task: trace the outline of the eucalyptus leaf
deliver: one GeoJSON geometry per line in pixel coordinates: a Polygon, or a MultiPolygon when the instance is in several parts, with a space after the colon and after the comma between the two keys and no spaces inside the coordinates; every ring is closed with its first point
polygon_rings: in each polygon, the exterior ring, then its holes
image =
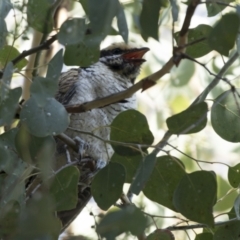
{"type": "Polygon", "coordinates": [[[135,236],[142,233],[147,226],[147,219],[141,211],[133,205],[129,205],[121,209],[116,209],[111,211],[107,213],[97,226],[97,231],[101,236],[106,238],[107,239],[116,239],[116,235],[117,236],[124,232],[128,232],[130,231],[135,236]]]}
{"type": "Polygon", "coordinates": [[[0,104],[0,126],[7,124],[10,124],[16,112],[17,106],[18,106],[18,102],[22,92],[22,90],[19,86],[18,88],[12,89],[10,89],[8,94],[6,98],[0,104]]]}
{"type": "Polygon", "coordinates": [[[80,176],[80,174],[78,168],[73,166],[70,166],[63,169],[58,173],[55,175],[52,183],[50,189],[50,194],[55,201],[56,212],[57,211],[61,211],[70,210],[76,207],[78,200],[78,184],[80,176]]]}
{"type": "MultiPolygon", "coordinates": [[[[1,49],[0,50],[0,68],[4,68],[6,64],[6,63],[11,61],[15,58],[20,55],[20,53],[15,47],[7,45],[6,45],[1,49]]],[[[20,70],[27,65],[28,61],[26,58],[24,58],[20,60],[14,67],[18,68],[18,70],[20,70]]]]}
{"type": "Polygon", "coordinates": [[[141,154],[132,156],[123,156],[119,155],[116,153],[114,153],[111,159],[111,162],[115,162],[121,164],[125,169],[126,173],[126,177],[125,182],[130,183],[132,182],[133,178],[135,175],[140,163],[141,162],[143,157],[142,156],[141,154]]]}
{"type": "Polygon", "coordinates": [[[5,69],[4,70],[2,78],[0,82],[0,96],[1,102],[5,100],[9,97],[10,91],[10,86],[12,77],[14,70],[12,62],[8,62],[5,69]]]}
{"type": "Polygon", "coordinates": [[[82,41],[83,41],[86,29],[85,20],[86,19],[80,18],[72,18],[74,19],[67,20],[61,25],[60,30],[58,34],[58,39],[60,43],[66,46],[76,44],[82,41]]]}
{"type": "Polygon", "coordinates": [[[174,157],[165,155],[167,156],[162,156],[157,158],[153,171],[145,186],[143,190],[144,195],[149,198],[149,199],[158,203],[173,210],[173,211],[177,211],[173,204],[173,198],[174,192],[182,177],[186,175],[185,171],[184,166],[180,160],[174,157]]]}
{"type": "Polygon", "coordinates": [[[33,98],[29,98],[23,106],[20,116],[21,121],[27,126],[30,133],[35,136],[40,137],[44,137],[48,135],[56,135],[66,130],[68,123],[68,115],[64,107],[57,101],[53,98],[48,98],[47,103],[43,106],[38,104],[38,102],[33,98]]]}
{"type": "Polygon", "coordinates": [[[146,183],[149,179],[155,167],[156,161],[156,155],[155,153],[151,153],[144,158],[143,159],[139,166],[137,171],[133,179],[132,183],[130,187],[129,192],[133,193],[137,195],[140,193],[145,186],[146,183]]]}
{"type": "MultiPolygon", "coordinates": [[[[130,143],[140,144],[151,145],[153,141],[153,136],[149,128],[146,117],[138,111],[134,110],[127,110],[122,112],[112,121],[111,126],[110,140],[119,142],[130,143]]],[[[132,149],[132,148],[112,143],[111,145],[116,153],[123,156],[127,156],[138,155],[139,153],[138,149],[132,149]]],[[[146,147],[142,147],[142,151],[146,151],[146,147]]]]}
{"type": "Polygon", "coordinates": [[[154,231],[154,232],[147,236],[146,240],[171,240],[175,239],[174,236],[171,231],[167,230],[168,229],[162,230],[163,229],[158,229],[154,231]]]}
{"type": "Polygon", "coordinates": [[[174,134],[186,134],[195,133],[200,131],[205,128],[205,127],[207,123],[207,114],[208,108],[206,103],[205,102],[201,102],[201,103],[191,106],[182,112],[172,116],[167,119],[167,125],[169,129],[170,132],[174,134]]]}
{"type": "Polygon", "coordinates": [[[29,26],[30,26],[36,30],[43,33],[48,33],[52,31],[53,25],[53,13],[55,10],[52,5],[56,2],[53,0],[40,0],[42,1],[36,0],[29,0],[27,4],[27,19],[29,26]]]}
{"type": "Polygon", "coordinates": [[[88,13],[90,21],[90,28],[93,34],[95,35],[99,35],[100,37],[100,41],[108,34],[111,28],[112,21],[115,16],[116,16],[118,12],[119,4],[118,0],[101,0],[101,4],[99,4],[99,0],[89,0],[88,3],[88,13]]]}
{"type": "Polygon", "coordinates": [[[222,17],[213,28],[209,35],[208,42],[211,48],[217,51],[225,56],[229,56],[229,52],[234,46],[237,36],[240,25],[240,21],[239,16],[235,13],[229,13],[222,16],[222,17]]]}
{"type": "Polygon", "coordinates": [[[216,178],[214,172],[202,171],[197,171],[184,176],[181,180],[174,193],[173,202],[176,209],[183,215],[189,219],[197,222],[206,224],[212,228],[214,224],[213,213],[213,206],[216,202],[217,186],[216,178]]]}
{"type": "Polygon", "coordinates": [[[229,167],[228,169],[228,180],[232,187],[237,188],[240,184],[240,163],[232,167],[229,167]]]}
{"type": "Polygon", "coordinates": [[[100,54],[99,46],[98,45],[94,46],[89,45],[84,42],[82,42],[77,44],[71,45],[67,45],[66,48],[64,55],[64,63],[69,66],[75,65],[83,67],[86,67],[93,64],[98,61],[100,54]]]}
{"type": "Polygon", "coordinates": [[[100,170],[94,178],[91,187],[92,194],[96,202],[101,209],[106,210],[113,205],[114,205],[121,195],[123,190],[123,185],[125,181],[125,171],[124,167],[120,164],[118,163],[110,162],[107,166],[100,170]]]}
{"type": "Polygon", "coordinates": [[[51,60],[48,65],[48,69],[47,71],[46,78],[51,79],[53,81],[59,82],[58,81],[58,80],[61,74],[61,72],[63,65],[63,51],[62,49],[58,51],[51,60]]]}
{"type": "Polygon", "coordinates": [[[117,23],[120,35],[121,35],[123,39],[127,44],[128,40],[128,27],[126,17],[122,6],[119,4],[117,15],[116,18],[117,16],[117,23]]]}
{"type": "MultiPolygon", "coordinates": [[[[240,142],[240,123],[239,119],[240,115],[239,110],[239,106],[240,102],[238,97],[235,93],[230,90],[224,92],[216,98],[212,107],[211,114],[211,120],[212,126],[215,132],[222,138],[227,141],[234,142],[240,142]]],[[[236,89],[237,92],[240,93],[239,89],[236,89]]]]}
{"type": "Polygon", "coordinates": [[[160,8],[164,6],[161,4],[165,2],[164,1],[154,0],[144,0],[143,3],[142,10],[140,16],[140,22],[141,30],[141,34],[144,40],[147,41],[148,37],[152,37],[157,40],[158,40],[158,23],[160,8]]]}

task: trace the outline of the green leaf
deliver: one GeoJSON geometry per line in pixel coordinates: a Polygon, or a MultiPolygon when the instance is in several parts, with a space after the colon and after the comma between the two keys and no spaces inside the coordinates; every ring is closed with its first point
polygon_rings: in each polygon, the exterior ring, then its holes
{"type": "Polygon", "coordinates": [[[66,46],[66,49],[64,55],[64,63],[68,66],[76,65],[79,66],[86,67],[93,64],[98,61],[100,54],[99,46],[92,46],[87,44],[86,42],[87,41],[72,45],[70,45],[66,46]]]}
{"type": "MultiPolygon", "coordinates": [[[[203,56],[207,54],[211,51],[213,50],[209,45],[208,40],[207,40],[209,35],[212,30],[212,27],[208,25],[202,24],[201,24],[196,27],[197,28],[189,29],[188,36],[188,42],[192,42],[202,38],[207,38],[207,39],[198,43],[188,46],[186,50],[186,54],[187,54],[193,58],[198,58],[203,56]]],[[[178,40],[179,35],[179,31],[174,34],[175,39],[178,40]]]]}
{"type": "Polygon", "coordinates": [[[18,220],[20,210],[20,206],[18,202],[14,201],[12,201],[7,204],[4,210],[4,214],[3,212],[1,212],[0,221],[0,238],[5,239],[12,239],[12,237],[16,231],[18,220]]]}
{"type": "MultiPolygon", "coordinates": [[[[15,58],[20,55],[20,53],[17,49],[12,46],[7,45],[0,49],[0,68],[4,68],[6,64],[6,63],[11,61],[15,58]]],[[[17,67],[19,71],[20,70],[27,65],[28,61],[26,58],[23,58],[22,60],[17,63],[14,67],[17,67]]]]}
{"type": "Polygon", "coordinates": [[[240,182],[240,163],[238,164],[233,167],[229,167],[228,170],[228,180],[232,187],[237,188],[239,186],[240,182]]]}
{"type": "MultiPolygon", "coordinates": [[[[61,74],[61,72],[63,65],[63,49],[59,50],[51,60],[48,65],[48,69],[47,71],[46,78],[50,79],[54,81],[58,82],[58,80],[61,74]]],[[[55,95],[55,92],[54,93],[55,95]]]]}
{"type": "Polygon", "coordinates": [[[3,76],[0,82],[0,97],[1,103],[4,99],[5,101],[8,96],[9,98],[10,87],[12,76],[14,71],[12,62],[8,62],[8,63],[5,69],[4,68],[3,76]]]}
{"type": "Polygon", "coordinates": [[[148,37],[152,37],[158,41],[158,21],[160,13],[160,8],[164,6],[164,0],[163,2],[159,0],[144,0],[143,3],[142,10],[140,16],[140,20],[141,34],[144,40],[147,41],[148,37]]]}
{"type": "Polygon", "coordinates": [[[94,178],[91,187],[91,191],[95,201],[101,209],[106,210],[114,204],[116,203],[116,202],[120,197],[122,193],[123,189],[123,185],[125,181],[125,170],[123,166],[121,164],[110,162],[107,166],[100,170],[94,178]]]}
{"type": "Polygon", "coordinates": [[[144,215],[139,209],[132,205],[131,205],[121,209],[115,209],[107,213],[101,221],[97,227],[97,231],[101,236],[106,238],[107,239],[115,239],[115,237],[121,234],[121,233],[130,231],[134,236],[141,234],[147,226],[147,219],[144,215]]]}
{"type": "Polygon", "coordinates": [[[234,46],[237,36],[240,24],[240,21],[238,15],[234,13],[228,13],[223,16],[217,23],[213,28],[209,35],[208,42],[211,48],[226,56],[228,56],[230,51],[234,46]]]}
{"type": "Polygon", "coordinates": [[[88,5],[90,24],[90,28],[93,34],[96,35],[100,36],[100,41],[108,34],[111,28],[112,21],[115,16],[117,15],[119,6],[119,2],[116,0],[101,0],[101,4],[99,4],[99,0],[90,0],[88,1],[88,5]]]}
{"type": "MultiPolygon", "coordinates": [[[[25,204],[25,183],[24,181],[26,176],[25,174],[27,166],[26,164],[19,159],[16,153],[16,150],[12,149],[9,147],[6,149],[10,152],[9,153],[10,158],[2,160],[1,158],[0,160],[1,168],[7,173],[5,174],[1,173],[0,176],[0,210],[1,214],[5,210],[8,203],[13,200],[18,202],[21,205],[25,204]],[[5,166],[1,164],[5,160],[5,166]]],[[[2,141],[2,136],[1,139],[2,141]]]]}
{"type": "MultiPolygon", "coordinates": [[[[240,102],[238,97],[236,93],[235,94],[230,90],[223,93],[215,99],[211,112],[211,120],[212,126],[214,130],[219,136],[227,141],[232,142],[240,142],[240,123],[239,118],[240,120],[239,106],[240,102]]],[[[237,92],[240,93],[239,89],[236,89],[237,92]]]]}
{"type": "MultiPolygon", "coordinates": [[[[119,142],[141,144],[151,145],[153,141],[153,136],[149,128],[146,117],[142,114],[139,112],[135,110],[128,110],[119,114],[113,121],[111,125],[111,127],[110,140],[119,142]]],[[[139,154],[139,151],[131,148],[115,144],[111,144],[115,152],[120,155],[125,156],[130,156],[139,154]]],[[[142,148],[142,152],[146,150],[146,148],[142,148]]]]}
{"type": "Polygon", "coordinates": [[[60,133],[65,131],[68,125],[68,115],[64,107],[57,101],[53,98],[48,98],[46,104],[42,106],[33,98],[30,98],[23,106],[20,115],[21,122],[26,124],[30,133],[35,136],[40,137],[44,137],[48,135],[56,135],[60,133]]]}
{"type": "Polygon", "coordinates": [[[82,41],[83,41],[86,29],[85,20],[86,19],[80,18],[72,18],[74,19],[67,20],[61,25],[60,30],[58,34],[58,39],[61,44],[66,45],[71,45],[76,44],[82,41]]]}
{"type": "Polygon", "coordinates": [[[167,230],[158,229],[154,231],[154,232],[147,236],[146,240],[173,240],[175,239],[174,236],[171,231],[167,230]]]}
{"type": "Polygon", "coordinates": [[[16,148],[20,157],[26,162],[29,163],[36,163],[41,152],[45,147],[47,145],[51,147],[52,151],[47,153],[52,157],[54,155],[55,151],[56,143],[53,137],[51,136],[41,137],[41,138],[31,135],[27,130],[26,126],[22,124],[16,136],[15,140],[16,148]]]}
{"type": "Polygon", "coordinates": [[[120,35],[121,35],[123,39],[127,44],[128,40],[128,27],[125,14],[122,6],[119,4],[117,15],[116,18],[117,16],[117,23],[120,35]]]}
{"type": "Polygon", "coordinates": [[[47,194],[41,194],[36,197],[34,197],[28,201],[27,207],[22,209],[21,212],[18,226],[18,230],[16,235],[14,239],[20,240],[33,239],[58,239],[60,232],[61,228],[61,224],[59,219],[55,216],[54,211],[54,205],[50,198],[49,198],[47,194]]]}
{"type": "Polygon", "coordinates": [[[54,96],[57,90],[58,86],[58,82],[50,78],[45,78],[38,76],[36,77],[35,77],[30,89],[32,96],[38,103],[39,106],[43,106],[48,102],[50,98],[54,96]]]}
{"type": "Polygon", "coordinates": [[[207,10],[208,14],[208,17],[211,17],[216,15],[222,11],[222,10],[226,8],[229,3],[234,2],[233,0],[222,0],[221,3],[223,4],[219,4],[217,1],[216,3],[214,2],[206,3],[207,10]]]}
{"type": "Polygon", "coordinates": [[[126,176],[125,182],[130,183],[132,182],[133,178],[135,175],[140,163],[142,159],[143,158],[141,154],[133,156],[121,156],[115,153],[114,153],[111,159],[111,162],[115,162],[120,164],[125,168],[126,176]]]}
{"type": "Polygon", "coordinates": [[[44,33],[48,33],[52,31],[53,27],[53,14],[55,10],[55,8],[53,8],[55,1],[53,0],[40,0],[42,1],[36,0],[29,0],[27,4],[27,19],[29,26],[40,32],[44,33]]]}
{"type": "Polygon", "coordinates": [[[215,176],[213,172],[203,171],[198,171],[184,176],[181,180],[179,184],[174,193],[173,201],[174,205],[179,212],[189,219],[197,222],[206,224],[211,227],[213,227],[214,221],[212,212],[213,206],[216,202],[217,188],[217,184],[215,176]]]}
{"type": "Polygon", "coordinates": [[[19,86],[18,88],[12,89],[10,89],[8,95],[6,99],[0,103],[0,126],[7,124],[10,124],[16,112],[17,106],[18,106],[18,102],[22,92],[22,90],[19,86]]]}
{"type": "Polygon", "coordinates": [[[170,79],[173,86],[178,87],[184,86],[184,85],[188,84],[188,83],[191,79],[195,71],[195,65],[193,61],[186,60],[182,60],[184,61],[181,61],[178,67],[174,66],[171,70],[171,75],[170,79]]]}
{"type": "Polygon", "coordinates": [[[150,153],[152,154],[147,155],[142,161],[139,166],[137,172],[134,177],[131,185],[129,191],[137,195],[138,195],[143,188],[144,188],[146,183],[149,179],[155,167],[156,161],[156,154],[154,153],[150,153]]]}
{"type": "Polygon", "coordinates": [[[61,211],[70,210],[76,207],[78,200],[78,184],[80,176],[80,174],[78,168],[73,166],[70,166],[65,168],[55,175],[55,176],[50,188],[50,193],[55,202],[56,211],[61,211]]]}
{"type": "Polygon", "coordinates": [[[146,197],[147,197],[151,200],[156,202],[175,211],[177,211],[173,204],[173,198],[174,192],[182,177],[186,175],[184,168],[184,166],[180,160],[174,157],[173,157],[167,155],[165,156],[158,157],[152,174],[147,182],[143,191],[146,197]]]}
{"type": "Polygon", "coordinates": [[[17,155],[14,143],[14,140],[16,135],[17,129],[12,129],[0,135],[0,153],[1,151],[0,158],[0,172],[3,171],[8,174],[11,174],[16,167],[16,164],[17,166],[19,160],[17,155]]]}
{"type": "Polygon", "coordinates": [[[205,128],[205,127],[207,123],[207,114],[208,108],[206,103],[205,102],[201,102],[201,103],[191,106],[182,112],[178,114],[172,116],[167,119],[167,125],[169,129],[170,132],[174,134],[186,134],[195,133],[200,131],[205,128]]]}
{"type": "Polygon", "coordinates": [[[204,232],[206,233],[201,233],[197,235],[196,236],[195,240],[213,240],[213,234],[211,233],[204,232]]]}
{"type": "Polygon", "coordinates": [[[234,239],[238,239],[240,234],[240,221],[236,221],[238,222],[234,222],[226,224],[218,228],[214,235],[213,240],[219,240],[234,239]]]}

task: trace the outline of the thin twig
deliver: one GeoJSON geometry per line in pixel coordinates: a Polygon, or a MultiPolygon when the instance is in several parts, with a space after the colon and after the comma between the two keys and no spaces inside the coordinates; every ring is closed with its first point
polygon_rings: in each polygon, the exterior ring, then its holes
{"type": "Polygon", "coordinates": [[[51,38],[47,40],[43,43],[36,47],[32,48],[28,50],[23,51],[22,53],[12,60],[13,65],[15,65],[24,58],[41,50],[48,49],[49,49],[49,47],[57,38],[57,34],[56,34],[51,37],[51,38]]]}
{"type": "MultiPolygon", "coordinates": [[[[208,228],[209,226],[205,224],[195,224],[195,225],[179,226],[171,226],[166,228],[166,229],[171,231],[184,230],[199,228],[208,228]]],[[[240,221],[236,218],[231,219],[226,221],[215,222],[214,225],[215,226],[221,226],[226,225],[230,223],[240,221]]]]}
{"type": "Polygon", "coordinates": [[[232,57],[230,57],[226,63],[222,68],[217,75],[213,80],[203,91],[194,101],[191,105],[191,106],[201,102],[205,100],[207,96],[214,87],[218,84],[221,79],[221,78],[223,75],[227,70],[238,58],[238,52],[235,52],[232,57]]]}

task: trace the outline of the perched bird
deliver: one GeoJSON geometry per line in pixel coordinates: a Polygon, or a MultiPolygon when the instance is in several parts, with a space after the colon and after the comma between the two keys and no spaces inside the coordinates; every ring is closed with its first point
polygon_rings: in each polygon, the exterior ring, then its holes
{"type": "MultiPolygon", "coordinates": [[[[141,64],[145,61],[142,57],[149,49],[147,48],[137,48],[132,45],[127,45],[123,43],[118,43],[112,45],[102,50],[101,49],[99,61],[89,67],[72,69],[62,74],[59,80],[59,88],[55,98],[64,105],[79,104],[107,96],[127,89],[133,85],[135,80],[139,73],[141,64]]],[[[87,158],[97,164],[100,162],[105,166],[113,154],[113,150],[111,146],[103,141],[95,137],[83,132],[89,132],[103,139],[109,140],[110,130],[109,126],[113,120],[119,113],[128,109],[132,109],[136,108],[136,99],[134,95],[133,96],[116,103],[111,104],[107,106],[82,113],[75,113],[70,115],[70,122],[69,127],[66,131],[65,134],[74,139],[75,137],[81,148],[81,156],[69,148],[67,153],[64,144],[61,140],[57,140],[57,151],[56,158],[61,155],[66,162],[66,154],[73,160],[83,158],[87,158]]],[[[64,226],[67,226],[76,216],[86,204],[90,198],[91,194],[89,186],[90,182],[85,182],[84,178],[90,173],[96,170],[91,167],[87,167],[87,164],[80,164],[81,177],[80,182],[84,182],[85,188],[79,188],[79,201],[76,209],[62,212],[58,214],[64,226]]]]}

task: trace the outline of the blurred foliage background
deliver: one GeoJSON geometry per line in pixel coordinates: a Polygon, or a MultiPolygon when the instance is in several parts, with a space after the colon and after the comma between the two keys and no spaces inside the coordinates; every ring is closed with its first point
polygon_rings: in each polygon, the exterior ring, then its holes
{"type": "MultiPolygon", "coordinates": [[[[28,139],[27,134],[16,130],[17,121],[12,121],[21,92],[17,87],[22,86],[22,99],[29,99],[32,78],[51,76],[47,69],[50,60],[60,49],[64,48],[63,71],[76,66],[86,66],[98,60],[100,49],[114,42],[128,41],[151,48],[146,55],[147,62],[143,65],[139,80],[153,73],[162,67],[172,57],[186,14],[187,7],[191,2],[148,0],[120,1],[74,0],[57,1],[51,0],[20,0],[16,1],[2,0],[0,4],[0,68],[4,70],[1,88],[2,93],[0,109],[1,117],[0,140],[1,144],[0,169],[1,195],[10,189],[14,192],[10,199],[18,200],[7,209],[8,199],[1,198],[1,209],[7,210],[1,222],[0,235],[2,239],[30,239],[28,234],[34,239],[57,239],[60,224],[50,212],[55,208],[49,196],[34,200],[19,218],[18,213],[24,201],[24,181],[32,171],[33,166],[20,150],[22,139],[28,139]],[[33,48],[43,43],[58,32],[57,40],[49,48],[21,59],[14,67],[9,63],[25,50],[33,48]],[[12,170],[17,177],[21,171],[21,180],[17,186],[17,190],[13,191],[14,179],[6,180],[4,174],[10,174],[12,170]],[[4,83],[9,84],[14,91],[8,93],[12,101],[7,102],[4,96],[4,83]],[[16,166],[8,166],[6,159],[22,157],[23,161],[16,166]],[[15,141],[17,146],[13,146],[15,156],[3,148],[10,145],[15,141]],[[7,237],[10,231],[16,231],[17,235],[7,237]],[[84,34],[89,27],[95,34],[84,34]],[[16,135],[22,135],[19,141],[14,140],[16,135]],[[13,72],[13,77],[10,83],[9,78],[13,72]],[[47,226],[45,222],[53,224],[47,226]]],[[[149,127],[154,137],[154,144],[158,143],[169,128],[166,119],[187,109],[191,104],[213,80],[225,64],[239,49],[239,7],[236,2],[229,0],[220,2],[210,1],[199,3],[191,20],[188,43],[203,37],[208,38],[188,47],[186,53],[192,58],[182,60],[179,65],[172,68],[169,74],[164,75],[155,86],[143,92],[137,92],[138,102],[138,109],[147,119],[149,127]]],[[[184,165],[187,174],[202,170],[216,172],[217,190],[217,203],[212,203],[214,216],[214,221],[225,221],[229,218],[227,214],[234,206],[237,213],[239,209],[238,190],[239,178],[238,168],[239,158],[239,118],[238,95],[234,95],[234,87],[239,88],[239,57],[228,67],[224,77],[228,81],[221,81],[211,90],[205,101],[208,107],[207,120],[203,130],[193,134],[174,134],[164,149],[158,156],[169,154],[179,159],[184,165]],[[235,112],[236,118],[229,120],[221,110],[215,109],[212,117],[211,110],[216,97],[230,89],[230,98],[224,104],[232,103],[230,110],[235,112]],[[228,174],[231,169],[236,175],[233,182],[228,174]],[[216,119],[212,126],[211,120],[215,115],[216,119]],[[223,134],[218,131],[225,128],[223,134]],[[229,139],[226,132],[230,133],[229,139]]],[[[156,230],[179,224],[183,218],[181,214],[159,204],[157,200],[149,201],[146,192],[132,198],[137,207],[149,215],[147,227],[143,224],[147,235],[156,230]]],[[[99,239],[100,235],[96,231],[99,222],[106,213],[98,208],[93,199],[60,239],[99,239]]],[[[204,235],[198,235],[203,231],[211,239],[223,239],[224,233],[214,236],[216,229],[206,228],[183,231],[179,230],[173,232],[175,239],[209,239],[204,235]]],[[[133,235],[126,231],[116,239],[136,239],[133,235]]],[[[47,160],[52,155],[52,149],[48,148],[43,151],[47,160]]],[[[63,121],[55,132],[61,132],[67,123],[63,121]]],[[[37,137],[46,137],[45,141],[52,142],[52,135],[37,137]]],[[[168,231],[165,237],[153,239],[172,239],[168,231]]],[[[46,160],[42,169],[49,168],[46,160]]],[[[126,192],[130,183],[125,183],[124,188],[126,192]]],[[[182,212],[188,219],[197,221],[182,212]]],[[[236,225],[234,232],[240,226],[236,225]]],[[[37,127],[33,121],[33,128],[37,127]]],[[[35,92],[31,87],[31,93],[35,92]]]]}

